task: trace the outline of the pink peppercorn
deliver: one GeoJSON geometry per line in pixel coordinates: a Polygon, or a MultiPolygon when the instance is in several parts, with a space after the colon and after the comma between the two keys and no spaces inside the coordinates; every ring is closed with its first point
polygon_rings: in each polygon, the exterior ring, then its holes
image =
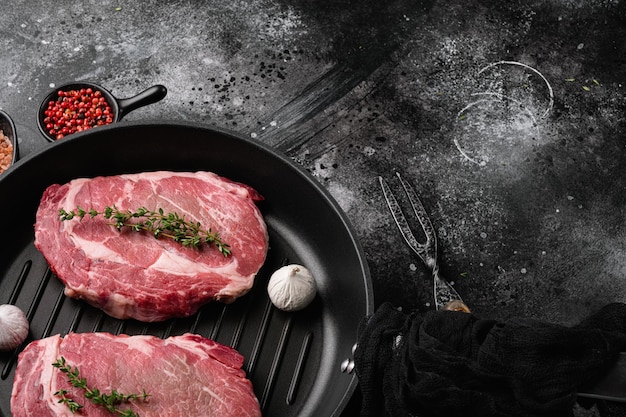
{"type": "Polygon", "coordinates": [[[43,123],[48,134],[55,139],[61,139],[66,136],[73,133],[86,130],[93,127],[112,123],[114,119],[114,112],[101,91],[90,88],[80,88],[82,89],[64,91],[60,90],[57,93],[57,99],[49,101],[46,109],[44,115],[43,123]]]}

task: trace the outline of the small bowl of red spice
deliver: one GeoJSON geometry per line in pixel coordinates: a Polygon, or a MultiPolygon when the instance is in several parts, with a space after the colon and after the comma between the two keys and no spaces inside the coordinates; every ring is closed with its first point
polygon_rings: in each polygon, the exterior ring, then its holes
{"type": "Polygon", "coordinates": [[[9,114],[1,110],[0,111],[0,174],[7,170],[12,165],[16,162],[19,157],[17,138],[15,125],[9,114]]]}
{"type": "Polygon", "coordinates": [[[41,103],[38,114],[38,126],[41,133],[51,142],[61,139],[71,134],[119,121],[128,113],[140,107],[158,102],[166,96],[167,90],[163,85],[155,85],[132,97],[121,99],[116,98],[111,92],[96,83],[86,82],[77,82],[62,85],[49,93],[41,103]]]}

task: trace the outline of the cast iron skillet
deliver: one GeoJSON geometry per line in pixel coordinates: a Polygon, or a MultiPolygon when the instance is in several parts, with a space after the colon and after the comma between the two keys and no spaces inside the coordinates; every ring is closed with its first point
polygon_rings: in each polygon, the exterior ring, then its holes
{"type": "MultiPolygon", "coordinates": [[[[349,401],[357,383],[355,374],[342,371],[342,364],[351,359],[359,322],[373,311],[372,289],[364,254],[345,215],[330,195],[316,180],[286,157],[260,144],[227,132],[192,124],[152,123],[133,122],[100,127],[73,135],[19,161],[0,180],[0,217],[3,221],[4,248],[0,261],[0,303],[14,303],[25,311],[31,322],[30,341],[59,333],[101,331],[131,334],[150,334],[162,337],[192,331],[234,347],[246,357],[244,367],[253,384],[265,417],[338,416],[349,401]],[[33,244],[34,216],[43,190],[52,183],[64,183],[74,178],[139,172],[153,170],[185,171],[208,170],[255,187],[266,199],[259,205],[268,225],[270,240],[268,257],[251,292],[228,306],[217,303],[208,304],[194,317],[150,324],[112,319],[98,310],[63,295],[63,288],[33,244]],[[310,268],[318,282],[319,292],[312,305],[297,313],[285,313],[274,308],[267,297],[266,286],[270,273],[285,263],[300,263],[310,268]]],[[[14,375],[16,355],[23,346],[15,352],[0,354],[0,417],[10,416],[10,394],[14,375]]]]}

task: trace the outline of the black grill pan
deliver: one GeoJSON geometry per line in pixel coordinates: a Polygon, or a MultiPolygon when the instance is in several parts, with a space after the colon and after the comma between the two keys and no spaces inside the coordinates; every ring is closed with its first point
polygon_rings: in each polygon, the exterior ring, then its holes
{"type": "MultiPolygon", "coordinates": [[[[161,337],[191,332],[203,335],[235,348],[245,356],[244,368],[253,384],[265,417],[339,416],[349,400],[357,384],[355,375],[344,370],[351,359],[359,321],[373,311],[372,288],[363,252],[345,215],[327,191],[312,177],[288,158],[265,146],[232,133],[195,124],[124,122],[73,135],[19,161],[0,178],[0,217],[3,221],[4,248],[0,260],[0,303],[16,304],[26,312],[31,324],[28,342],[51,335],[72,332],[106,331],[117,334],[150,334],[161,337]],[[75,178],[141,172],[155,170],[193,171],[207,170],[250,185],[266,197],[260,207],[268,225],[270,240],[268,256],[251,292],[229,305],[209,303],[194,316],[149,324],[131,320],[116,320],[82,302],[64,297],[62,286],[33,244],[34,217],[43,190],[52,183],[63,183],[75,178]],[[285,313],[274,308],[267,297],[266,286],[271,272],[287,263],[300,263],[311,269],[318,283],[318,296],[307,309],[295,313],[285,313]]],[[[0,354],[0,417],[10,417],[10,398],[17,357],[17,351],[0,354]]]]}

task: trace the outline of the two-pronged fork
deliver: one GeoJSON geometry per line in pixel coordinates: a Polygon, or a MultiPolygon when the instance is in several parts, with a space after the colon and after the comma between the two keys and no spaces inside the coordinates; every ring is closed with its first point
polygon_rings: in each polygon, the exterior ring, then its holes
{"type": "Polygon", "coordinates": [[[437,237],[429,217],[417,195],[409,183],[403,180],[399,173],[396,174],[406,194],[414,214],[421,225],[426,239],[425,243],[419,242],[413,233],[405,215],[387,182],[381,176],[379,179],[387,204],[396,223],[404,239],[410,247],[430,270],[433,277],[433,294],[436,309],[471,312],[460,296],[452,286],[440,276],[437,255],[437,237]]]}

